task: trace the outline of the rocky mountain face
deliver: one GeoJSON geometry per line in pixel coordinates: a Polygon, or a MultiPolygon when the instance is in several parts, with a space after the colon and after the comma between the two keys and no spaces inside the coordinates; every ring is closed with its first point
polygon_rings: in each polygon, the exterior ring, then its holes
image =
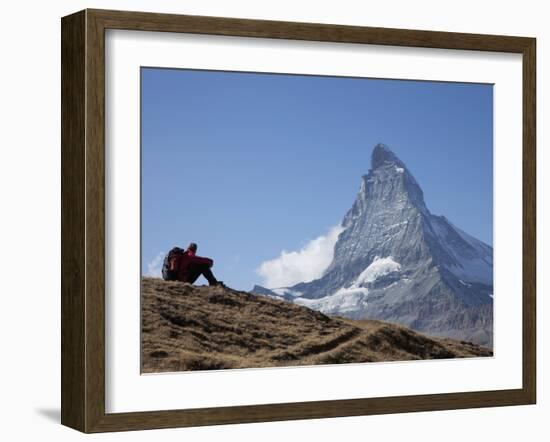
{"type": "Polygon", "coordinates": [[[493,248],[463,232],[444,217],[431,214],[425,204],[422,190],[406,166],[387,146],[380,144],[373,149],[370,170],[361,180],[360,190],[353,205],[343,219],[343,230],[335,244],[333,261],[320,279],[288,287],[267,289],[255,286],[252,292],[293,302],[328,314],[357,319],[376,319],[397,323],[428,334],[470,341],[492,347],[493,311],[493,248]]]}

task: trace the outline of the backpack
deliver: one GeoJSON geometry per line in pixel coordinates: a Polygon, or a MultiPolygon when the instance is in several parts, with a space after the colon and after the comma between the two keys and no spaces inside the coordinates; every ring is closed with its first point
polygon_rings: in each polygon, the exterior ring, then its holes
{"type": "Polygon", "coordinates": [[[162,271],[162,278],[166,281],[170,281],[177,280],[177,264],[174,269],[171,269],[171,262],[174,258],[177,259],[184,253],[184,250],[178,247],[173,247],[168,253],[165,257],[163,262],[162,271]]]}

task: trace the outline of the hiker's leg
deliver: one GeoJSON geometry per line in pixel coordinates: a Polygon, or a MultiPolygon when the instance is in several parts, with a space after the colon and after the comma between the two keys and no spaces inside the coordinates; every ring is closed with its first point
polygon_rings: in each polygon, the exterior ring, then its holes
{"type": "Polygon", "coordinates": [[[218,282],[216,278],[214,276],[212,272],[210,267],[208,265],[204,265],[203,269],[202,274],[207,280],[209,283],[209,285],[216,285],[218,282]]]}
{"type": "Polygon", "coordinates": [[[198,266],[192,265],[188,269],[185,282],[187,282],[193,284],[198,278],[201,274],[202,273],[201,269],[198,268],[198,266]]]}
{"type": "Polygon", "coordinates": [[[187,282],[194,283],[199,276],[202,275],[205,277],[210,285],[215,285],[218,281],[214,276],[210,268],[207,264],[190,264],[188,271],[187,282]]]}

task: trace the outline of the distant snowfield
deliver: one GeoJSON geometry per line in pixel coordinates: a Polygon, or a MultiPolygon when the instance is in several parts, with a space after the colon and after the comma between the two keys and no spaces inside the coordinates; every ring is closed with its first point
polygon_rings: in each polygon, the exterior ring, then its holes
{"type": "MultiPolygon", "coordinates": [[[[369,290],[363,286],[375,281],[380,277],[384,276],[390,273],[400,271],[401,267],[399,263],[395,262],[391,256],[384,258],[376,257],[373,261],[356,279],[350,286],[341,288],[333,294],[320,299],[297,298],[293,299],[295,303],[326,313],[341,313],[352,312],[361,307],[366,307],[369,290]]],[[[284,289],[277,289],[276,294],[291,294],[290,291],[284,291],[284,289]]]]}
{"type": "Polygon", "coordinates": [[[298,291],[292,290],[285,287],[281,288],[275,288],[270,290],[272,291],[278,295],[284,297],[282,296],[289,295],[294,297],[298,297],[302,295],[302,293],[298,291]]]}
{"type": "Polygon", "coordinates": [[[319,299],[297,298],[293,301],[297,304],[308,307],[315,310],[318,310],[324,313],[339,313],[352,312],[358,309],[358,307],[365,306],[367,305],[368,288],[353,288],[342,288],[332,295],[319,299]]]}

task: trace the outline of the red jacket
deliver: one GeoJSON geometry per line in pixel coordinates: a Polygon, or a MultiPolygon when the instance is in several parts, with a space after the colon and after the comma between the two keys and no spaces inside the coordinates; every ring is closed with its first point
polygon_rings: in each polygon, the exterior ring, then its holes
{"type": "Polygon", "coordinates": [[[170,268],[173,270],[177,270],[178,280],[183,281],[183,282],[187,281],[187,276],[190,265],[195,264],[205,264],[212,268],[213,264],[213,260],[209,258],[201,257],[196,255],[190,251],[185,251],[184,253],[173,258],[170,264],[170,268]]]}

